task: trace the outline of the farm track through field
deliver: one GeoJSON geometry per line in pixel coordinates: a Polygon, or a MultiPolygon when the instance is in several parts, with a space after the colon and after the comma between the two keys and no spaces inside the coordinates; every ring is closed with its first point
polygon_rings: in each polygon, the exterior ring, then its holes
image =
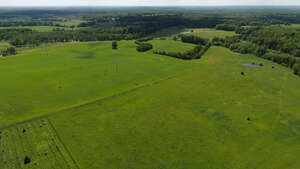
{"type": "Polygon", "coordinates": [[[105,101],[130,93],[146,87],[162,83],[163,82],[181,76],[185,74],[189,71],[191,71],[194,69],[192,68],[191,68],[187,70],[184,70],[180,73],[176,74],[172,76],[165,77],[155,81],[143,84],[140,85],[134,88],[118,93],[115,94],[110,96],[99,98],[85,102],[78,104],[72,105],[68,107],[63,108],[60,110],[50,113],[33,118],[23,121],[8,125],[1,127],[0,126],[0,130],[8,128],[22,124],[33,121],[50,117],[51,116],[57,115],[59,113],[66,111],[72,110],[86,106],[92,104],[105,102],[105,101]]]}

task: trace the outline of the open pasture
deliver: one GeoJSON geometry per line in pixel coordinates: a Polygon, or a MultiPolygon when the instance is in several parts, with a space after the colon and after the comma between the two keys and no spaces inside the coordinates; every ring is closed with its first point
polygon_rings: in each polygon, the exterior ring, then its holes
{"type": "Polygon", "coordinates": [[[153,40],[149,41],[153,46],[153,50],[161,51],[174,52],[185,52],[193,49],[196,45],[188,43],[184,43],[178,40],[177,41],[173,40],[153,40]]]}
{"type": "Polygon", "coordinates": [[[251,55],[243,55],[234,53],[222,47],[211,47],[203,57],[197,63],[197,67],[188,70],[177,76],[161,82],[138,89],[116,97],[84,105],[60,112],[50,118],[75,157],[81,168],[101,168],[106,169],[125,168],[142,169],[165,168],[187,168],[191,169],[206,168],[240,169],[251,168],[263,169],[267,168],[288,169],[300,167],[300,162],[296,159],[300,156],[299,133],[299,119],[300,79],[287,68],[251,55]],[[246,67],[242,63],[254,63],[263,63],[265,67],[246,67]]]}
{"type": "Polygon", "coordinates": [[[213,39],[215,37],[221,37],[232,36],[236,35],[235,32],[219,30],[213,29],[204,28],[200,28],[198,29],[187,29],[183,32],[181,33],[187,35],[190,35],[188,34],[193,35],[208,39],[213,39]]]}
{"type": "MultiPolygon", "coordinates": [[[[11,146],[12,142],[1,142],[5,148],[5,157],[14,163],[2,163],[11,168],[23,164],[28,151],[31,158],[43,163],[42,168],[48,169],[53,165],[71,166],[70,169],[78,167],[84,169],[96,168],[103,169],[129,168],[134,169],[173,168],[219,168],[230,169],[259,168],[293,169],[300,166],[297,159],[300,155],[299,136],[299,115],[300,79],[287,68],[251,55],[241,55],[220,47],[211,47],[200,60],[185,61],[165,56],[155,55],[150,52],[140,53],[136,52],[136,46],[133,41],[119,41],[117,50],[111,50],[111,42],[76,43],[58,44],[39,49],[24,51],[19,55],[0,60],[0,74],[2,78],[0,101],[0,121],[2,126],[41,116],[50,119],[50,123],[46,121],[46,126],[54,125],[51,130],[33,129],[43,121],[36,121],[1,130],[7,140],[11,140],[21,134],[22,140],[16,143],[18,148],[11,146]],[[24,142],[30,138],[36,138],[37,149],[42,150],[30,152],[31,144],[24,142]],[[252,63],[263,64],[265,67],[256,67],[244,66],[243,63],[252,63]],[[60,153],[52,149],[57,144],[65,153],[58,159],[60,153]],[[59,136],[53,136],[55,141],[50,141],[55,130],[62,139],[59,143],[59,136]],[[39,152],[46,152],[47,156],[38,156],[39,152]],[[23,135],[23,128],[28,131],[30,135],[23,135]],[[65,164],[62,156],[67,159],[65,164]],[[35,130],[43,134],[36,134],[35,130]],[[63,142],[67,148],[63,149],[63,142]],[[23,152],[22,144],[25,144],[23,152]]],[[[164,46],[164,50],[175,50],[184,44],[179,41],[154,40],[154,47],[164,46]]],[[[35,161],[23,167],[33,167],[35,161]]],[[[189,46],[180,50],[188,50],[189,46]]]]}
{"type": "MultiPolygon", "coordinates": [[[[91,101],[100,99],[132,89],[143,85],[181,72],[197,65],[195,61],[183,61],[170,57],[152,54],[152,52],[140,53],[136,51],[136,44],[132,41],[120,41],[118,44],[118,50],[112,50],[111,42],[73,43],[61,44],[57,44],[50,46],[45,46],[38,49],[27,50],[20,53],[20,55],[8,57],[4,59],[0,59],[0,71],[1,81],[0,86],[1,90],[0,101],[1,105],[0,110],[0,126],[4,126],[16,122],[47,114],[86,103],[91,101]]],[[[162,41],[159,45],[165,45],[167,50],[169,41],[162,41]]],[[[171,49],[176,48],[174,45],[171,49]]]]}

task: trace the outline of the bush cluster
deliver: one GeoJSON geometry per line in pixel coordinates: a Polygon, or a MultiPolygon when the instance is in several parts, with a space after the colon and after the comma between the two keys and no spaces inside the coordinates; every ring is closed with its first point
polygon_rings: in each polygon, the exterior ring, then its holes
{"type": "Polygon", "coordinates": [[[205,52],[209,49],[210,45],[209,43],[208,45],[202,46],[204,45],[199,45],[197,46],[193,49],[189,51],[183,53],[181,52],[173,52],[159,51],[155,51],[152,53],[157,54],[164,55],[173,57],[182,59],[187,60],[196,59],[200,59],[205,52]]]}
{"type": "Polygon", "coordinates": [[[136,44],[138,45],[136,49],[138,52],[145,52],[152,49],[153,47],[153,45],[149,43],[144,43],[147,41],[152,40],[152,38],[148,38],[144,39],[140,39],[135,41],[136,44]]]}
{"type": "Polygon", "coordinates": [[[14,47],[11,47],[7,48],[7,50],[3,51],[2,52],[2,56],[7,56],[16,55],[17,53],[15,48],[14,47]]]}

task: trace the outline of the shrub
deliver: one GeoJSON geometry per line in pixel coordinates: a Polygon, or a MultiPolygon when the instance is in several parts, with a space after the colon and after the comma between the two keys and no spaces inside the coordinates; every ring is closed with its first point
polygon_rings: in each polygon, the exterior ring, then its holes
{"type": "Polygon", "coordinates": [[[144,52],[152,49],[153,47],[153,45],[149,43],[139,43],[139,44],[136,49],[138,52],[144,52]]]}
{"type": "Polygon", "coordinates": [[[115,41],[113,42],[112,43],[112,49],[117,49],[118,47],[118,45],[116,41],[115,41]]]}
{"type": "Polygon", "coordinates": [[[16,55],[17,53],[15,48],[13,47],[8,47],[10,48],[6,48],[8,49],[2,52],[2,56],[7,56],[16,55]]]}
{"type": "Polygon", "coordinates": [[[298,75],[299,77],[300,75],[300,62],[296,62],[298,63],[294,64],[293,68],[294,72],[294,74],[298,75]]]}

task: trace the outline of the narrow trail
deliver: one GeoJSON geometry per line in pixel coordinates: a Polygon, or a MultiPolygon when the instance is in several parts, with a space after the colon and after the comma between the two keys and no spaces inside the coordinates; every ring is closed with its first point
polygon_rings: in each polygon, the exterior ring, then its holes
{"type": "Polygon", "coordinates": [[[73,110],[89,105],[97,103],[102,103],[109,100],[113,99],[120,96],[125,95],[146,87],[162,83],[163,82],[183,75],[195,69],[196,68],[192,67],[187,70],[184,70],[181,72],[172,76],[165,77],[158,80],[147,83],[142,84],[138,86],[122,92],[114,94],[110,96],[98,98],[84,102],[77,104],[72,105],[59,109],[56,111],[47,113],[47,114],[36,117],[30,119],[4,126],[0,127],[0,130],[15,126],[29,122],[54,116],[65,111],[69,111],[73,110]]]}

